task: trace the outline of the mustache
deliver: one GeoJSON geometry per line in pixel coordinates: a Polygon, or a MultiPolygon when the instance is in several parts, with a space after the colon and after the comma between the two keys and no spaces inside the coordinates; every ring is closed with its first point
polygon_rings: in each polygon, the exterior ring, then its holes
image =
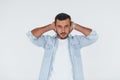
{"type": "Polygon", "coordinates": [[[61,35],[63,34],[67,34],[64,32],[62,32],[61,35]]]}

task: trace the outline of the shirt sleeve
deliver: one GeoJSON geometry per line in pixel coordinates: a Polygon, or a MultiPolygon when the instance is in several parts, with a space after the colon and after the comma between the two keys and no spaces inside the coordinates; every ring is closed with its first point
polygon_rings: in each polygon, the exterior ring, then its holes
{"type": "Polygon", "coordinates": [[[39,47],[44,47],[45,43],[46,43],[45,36],[43,35],[38,38],[37,38],[33,35],[31,31],[30,31],[26,33],[27,37],[29,38],[31,42],[39,47]]]}
{"type": "Polygon", "coordinates": [[[76,36],[78,41],[79,41],[81,47],[84,47],[89,45],[92,44],[97,41],[98,37],[98,33],[97,35],[96,31],[92,31],[89,35],[86,36],[82,35],[76,36]]]}

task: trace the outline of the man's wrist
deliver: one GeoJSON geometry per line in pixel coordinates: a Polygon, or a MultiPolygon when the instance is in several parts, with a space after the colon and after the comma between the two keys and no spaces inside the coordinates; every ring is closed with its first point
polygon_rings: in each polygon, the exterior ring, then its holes
{"type": "Polygon", "coordinates": [[[75,29],[76,25],[77,24],[73,23],[72,24],[73,31],[75,29]]]}
{"type": "Polygon", "coordinates": [[[52,30],[53,30],[52,24],[48,24],[49,29],[52,30]]]}

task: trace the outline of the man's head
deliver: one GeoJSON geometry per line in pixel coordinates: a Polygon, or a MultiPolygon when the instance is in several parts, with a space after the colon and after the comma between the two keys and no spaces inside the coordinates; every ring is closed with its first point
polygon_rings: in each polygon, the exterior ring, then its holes
{"type": "Polygon", "coordinates": [[[71,18],[68,14],[64,13],[59,13],[55,18],[55,23],[56,31],[58,38],[63,39],[67,38],[71,30],[71,18]]]}

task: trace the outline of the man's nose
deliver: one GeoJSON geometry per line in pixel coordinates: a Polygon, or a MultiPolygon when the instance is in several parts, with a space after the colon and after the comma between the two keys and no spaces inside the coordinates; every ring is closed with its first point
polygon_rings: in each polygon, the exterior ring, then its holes
{"type": "Polygon", "coordinates": [[[65,28],[63,26],[62,31],[63,32],[65,32],[65,28]]]}

